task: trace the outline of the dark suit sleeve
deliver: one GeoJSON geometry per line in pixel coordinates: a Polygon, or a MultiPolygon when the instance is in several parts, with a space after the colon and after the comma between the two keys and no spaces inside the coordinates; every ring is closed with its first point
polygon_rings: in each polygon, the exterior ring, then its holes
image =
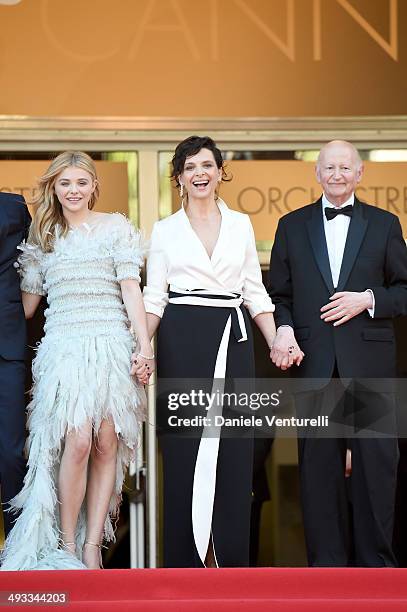
{"type": "Polygon", "coordinates": [[[294,327],[292,316],[292,284],[291,273],[288,255],[288,248],[286,234],[286,230],[281,220],[278,225],[272,250],[271,255],[269,277],[269,293],[275,305],[276,309],[274,314],[277,327],[281,325],[289,325],[294,327]]]}
{"type": "Polygon", "coordinates": [[[31,216],[28,210],[25,199],[22,195],[18,194],[12,194],[12,196],[15,200],[17,202],[22,206],[22,227],[24,238],[27,241],[30,226],[32,221],[31,216]]]}
{"type": "Polygon", "coordinates": [[[407,248],[403,237],[399,219],[395,217],[389,232],[389,236],[386,249],[385,272],[385,282],[384,286],[378,287],[372,287],[375,299],[375,303],[374,318],[392,318],[407,314],[407,248]]]}
{"type": "Polygon", "coordinates": [[[31,216],[28,209],[27,205],[24,202],[25,210],[24,212],[25,216],[25,222],[24,235],[26,240],[27,240],[30,227],[32,221],[31,216]]]}

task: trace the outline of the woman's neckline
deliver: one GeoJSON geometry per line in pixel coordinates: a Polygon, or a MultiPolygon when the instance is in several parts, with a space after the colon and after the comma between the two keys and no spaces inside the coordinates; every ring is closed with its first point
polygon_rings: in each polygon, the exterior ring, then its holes
{"type": "Polygon", "coordinates": [[[69,230],[72,231],[80,230],[83,226],[89,232],[93,228],[99,225],[103,225],[103,221],[98,223],[98,219],[100,220],[106,217],[106,216],[110,217],[110,213],[101,213],[97,212],[87,216],[84,221],[76,225],[69,224],[69,230]]]}

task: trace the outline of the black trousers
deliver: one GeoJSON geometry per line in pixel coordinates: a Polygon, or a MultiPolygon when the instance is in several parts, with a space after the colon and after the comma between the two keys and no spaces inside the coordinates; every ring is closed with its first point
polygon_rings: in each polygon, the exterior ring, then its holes
{"type": "MultiPolygon", "coordinates": [[[[157,421],[159,426],[159,441],[163,459],[164,491],[164,567],[202,567],[194,542],[192,524],[192,494],[195,465],[202,429],[198,427],[193,432],[171,431],[166,425],[168,410],[167,393],[160,396],[161,380],[174,381],[174,386],[186,384],[186,389],[190,381],[196,380],[205,391],[210,391],[218,348],[226,321],[231,309],[169,304],[166,308],[159,328],[157,357],[158,383],[157,421]]],[[[253,429],[238,428],[235,435],[230,435],[222,430],[217,464],[216,487],[212,521],[212,532],[214,549],[219,566],[230,567],[248,566],[249,560],[250,519],[252,494],[253,448],[253,429]]],[[[246,322],[248,341],[239,343],[232,328],[228,351],[226,377],[226,391],[230,382],[239,378],[254,378],[254,356],[250,322],[246,311],[242,306],[242,312],[246,322]]],[[[184,417],[197,415],[199,411],[188,405],[171,414],[184,417]]],[[[229,410],[227,416],[237,416],[239,411],[229,410]]]]}
{"type": "MultiPolygon", "coordinates": [[[[7,509],[7,502],[15,496],[22,488],[26,467],[26,461],[24,456],[25,432],[25,404],[24,400],[25,382],[25,365],[23,361],[9,361],[0,357],[0,468],[1,500],[7,509]]],[[[5,532],[6,536],[11,529],[16,516],[8,512],[3,512],[5,532]]]]}
{"type": "MultiPolygon", "coordinates": [[[[225,438],[220,440],[212,529],[214,547],[219,567],[243,567],[249,565],[250,523],[250,516],[252,500],[251,489],[253,445],[253,438],[241,439],[225,438]]],[[[164,488],[164,567],[203,567],[194,543],[191,518],[192,512],[192,490],[196,457],[199,445],[199,439],[165,436],[161,436],[160,442],[163,458],[164,488]]]]}
{"type": "Polygon", "coordinates": [[[343,567],[351,563],[359,567],[393,567],[397,565],[392,549],[392,541],[398,454],[395,419],[395,396],[391,393],[374,392],[361,386],[340,390],[341,381],[333,379],[330,384],[317,392],[305,392],[296,398],[297,416],[328,416],[336,423],[331,433],[309,430],[298,441],[301,495],[308,560],[310,566],[330,566],[343,567]],[[348,483],[345,477],[345,457],[347,447],[352,450],[352,473],[348,483]]]}

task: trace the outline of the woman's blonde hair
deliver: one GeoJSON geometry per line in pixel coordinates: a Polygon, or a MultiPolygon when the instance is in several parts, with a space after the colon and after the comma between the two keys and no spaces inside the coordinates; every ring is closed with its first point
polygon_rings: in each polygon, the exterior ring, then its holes
{"type": "Polygon", "coordinates": [[[99,196],[99,192],[98,181],[94,162],[88,154],[80,151],[65,151],[57,156],[51,163],[47,170],[38,180],[38,192],[31,201],[32,205],[37,207],[35,213],[30,229],[28,241],[33,244],[39,245],[44,252],[49,252],[53,250],[53,245],[55,237],[55,229],[58,224],[60,236],[65,236],[69,230],[69,226],[62,212],[62,207],[55,193],[54,187],[57,179],[61,172],[70,167],[78,167],[88,172],[96,183],[96,186],[91,196],[88,206],[89,210],[93,208],[99,196]]]}

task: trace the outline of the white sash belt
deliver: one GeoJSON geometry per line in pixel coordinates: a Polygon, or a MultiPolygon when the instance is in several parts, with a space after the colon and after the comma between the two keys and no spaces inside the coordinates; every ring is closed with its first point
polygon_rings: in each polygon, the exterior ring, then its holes
{"type": "MultiPolygon", "coordinates": [[[[223,405],[214,402],[207,414],[209,425],[204,427],[202,434],[196,460],[192,496],[192,525],[195,544],[200,558],[204,566],[210,540],[216,484],[217,463],[219,448],[221,428],[215,424],[217,415],[222,415],[223,405]]],[[[247,341],[247,332],[243,315],[240,306],[243,300],[234,293],[204,290],[198,290],[194,292],[188,292],[171,287],[171,290],[184,295],[169,298],[169,303],[174,304],[192,305],[227,308],[233,308],[237,315],[241,336],[238,342],[247,341]],[[224,295],[225,299],[210,296],[224,295]]],[[[212,397],[223,397],[227,360],[227,355],[232,323],[232,315],[230,314],[227,319],[218,349],[213,378],[212,391],[212,397]]]]}

